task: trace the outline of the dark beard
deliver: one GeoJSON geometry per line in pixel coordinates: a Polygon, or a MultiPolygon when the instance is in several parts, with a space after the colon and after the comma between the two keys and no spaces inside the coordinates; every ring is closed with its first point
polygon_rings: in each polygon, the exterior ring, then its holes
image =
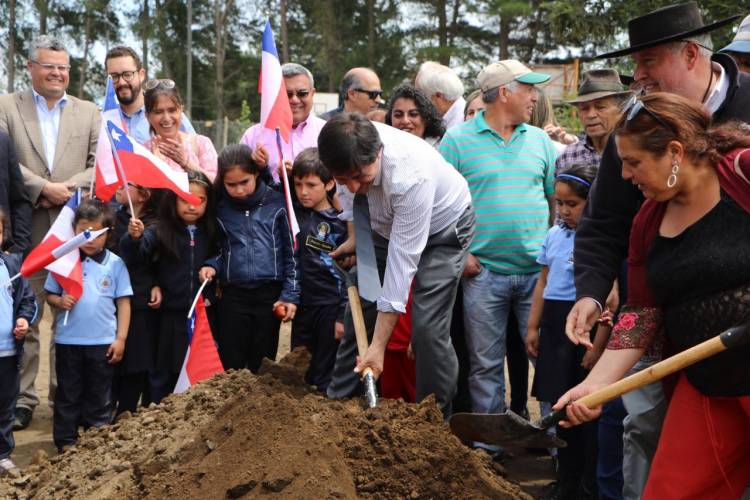
{"type": "Polygon", "coordinates": [[[116,92],[119,103],[123,105],[128,105],[133,103],[141,93],[141,89],[140,85],[137,87],[130,85],[131,93],[130,97],[121,97],[116,89],[116,92]]]}

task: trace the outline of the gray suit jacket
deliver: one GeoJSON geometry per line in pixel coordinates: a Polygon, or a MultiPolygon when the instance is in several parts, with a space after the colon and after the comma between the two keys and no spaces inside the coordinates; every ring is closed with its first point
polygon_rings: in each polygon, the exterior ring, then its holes
{"type": "Polygon", "coordinates": [[[32,226],[32,244],[36,245],[40,242],[57,216],[61,207],[45,209],[38,206],[42,189],[46,182],[74,182],[76,187],[87,188],[92,176],[100,124],[100,112],[94,103],[81,100],[69,95],[68,100],[61,112],[58,140],[51,175],[48,168],[42,136],[32,90],[28,90],[0,96],[0,129],[9,134],[13,141],[28,194],[34,206],[32,226]]]}

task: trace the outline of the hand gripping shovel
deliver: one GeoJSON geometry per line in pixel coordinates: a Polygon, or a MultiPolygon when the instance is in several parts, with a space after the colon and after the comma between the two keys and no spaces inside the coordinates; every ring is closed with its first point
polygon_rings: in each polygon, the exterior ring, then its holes
{"type": "MultiPolygon", "coordinates": [[[[366,329],[359,294],[357,287],[352,281],[350,274],[346,271],[333,259],[334,267],[344,280],[346,284],[349,302],[354,326],[358,352],[360,358],[364,357],[368,347],[368,342],[366,329]]],[[[369,408],[373,408],[377,406],[377,395],[374,374],[370,368],[366,368],[362,373],[362,377],[365,389],[365,397],[369,408]]]]}
{"type": "MultiPolygon", "coordinates": [[[[456,413],[450,419],[450,428],[462,441],[476,441],[510,447],[559,447],[562,440],[548,435],[545,430],[567,417],[564,408],[532,423],[510,411],[500,414],[488,414],[456,413]]],[[[688,366],[731,348],[750,342],[750,329],[746,323],[732,328],[710,339],[641,371],[577,400],[589,408],[594,408],[633,390],[659,380],[688,366]]]]}

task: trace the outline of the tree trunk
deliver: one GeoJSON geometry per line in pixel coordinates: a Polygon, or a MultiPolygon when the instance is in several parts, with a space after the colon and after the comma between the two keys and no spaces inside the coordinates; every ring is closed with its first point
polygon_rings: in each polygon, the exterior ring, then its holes
{"type": "Polygon", "coordinates": [[[288,46],[289,44],[287,26],[287,0],[280,0],[280,25],[282,48],[282,63],[289,63],[289,51],[288,46]]]}
{"type": "Polygon", "coordinates": [[[499,59],[504,60],[509,59],[509,49],[510,27],[511,22],[509,15],[501,13],[500,16],[500,31],[498,39],[499,41],[499,59]]]}
{"type": "Polygon", "coordinates": [[[376,68],[376,55],[375,24],[375,0],[367,0],[368,26],[368,43],[367,47],[368,65],[371,68],[376,68]]]}
{"type": "Polygon", "coordinates": [[[438,34],[439,52],[438,61],[442,64],[446,65],[449,64],[450,58],[450,54],[448,48],[448,34],[446,8],[446,0],[437,0],[436,5],[438,20],[438,34]]]}
{"type": "Polygon", "coordinates": [[[144,0],[141,15],[142,60],[143,68],[148,76],[149,51],[148,48],[148,42],[150,35],[149,0],[144,0]]]}
{"type": "Polygon", "coordinates": [[[187,32],[186,55],[187,55],[186,68],[186,95],[185,110],[187,115],[190,116],[192,104],[192,53],[193,49],[192,44],[192,31],[193,9],[193,4],[192,0],[187,0],[187,21],[186,25],[187,32]]]}
{"type": "Polygon", "coordinates": [[[220,145],[224,136],[225,99],[224,86],[225,79],[224,68],[228,30],[226,25],[229,13],[233,6],[233,0],[214,0],[214,7],[215,47],[215,96],[216,112],[215,121],[216,125],[215,132],[215,143],[220,145]]]}
{"type": "Polygon", "coordinates": [[[338,67],[338,44],[335,20],[335,8],[333,0],[325,0],[323,7],[322,16],[323,32],[325,48],[327,73],[328,73],[328,92],[333,92],[337,91],[338,81],[340,77],[338,67]]]}
{"type": "Polygon", "coordinates": [[[454,0],[452,16],[450,25],[449,29],[448,46],[452,48],[455,46],[455,40],[457,35],[458,27],[458,21],[460,4],[460,0],[454,0]]]}
{"type": "Polygon", "coordinates": [[[77,96],[80,100],[84,98],[84,89],[86,81],[88,63],[88,59],[91,42],[91,26],[92,20],[91,5],[88,1],[85,5],[84,17],[85,15],[84,26],[84,50],[80,67],[80,74],[78,94],[77,96]]]}
{"type": "Polygon", "coordinates": [[[39,28],[40,34],[47,34],[47,22],[49,7],[50,0],[34,0],[34,3],[39,16],[39,28]]]}
{"type": "Polygon", "coordinates": [[[161,62],[161,69],[164,77],[172,79],[173,75],[172,67],[170,59],[173,55],[166,52],[164,48],[168,46],[169,35],[167,32],[167,23],[165,19],[166,15],[165,11],[166,6],[163,0],[155,0],[155,14],[156,22],[155,24],[161,62]]]}
{"type": "Polygon", "coordinates": [[[9,20],[9,35],[7,61],[7,93],[11,93],[14,91],[15,69],[15,42],[16,38],[15,21],[15,16],[16,4],[15,0],[8,0],[9,20]]]}

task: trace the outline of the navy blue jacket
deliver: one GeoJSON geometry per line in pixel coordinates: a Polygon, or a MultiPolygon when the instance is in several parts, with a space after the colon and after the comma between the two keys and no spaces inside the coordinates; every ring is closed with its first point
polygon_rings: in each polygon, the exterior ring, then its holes
{"type": "Polygon", "coordinates": [[[242,200],[232,199],[222,187],[221,199],[218,204],[217,216],[221,232],[219,240],[221,250],[219,255],[208,260],[205,264],[215,269],[222,284],[249,289],[257,288],[269,282],[282,282],[282,290],[279,300],[290,303],[299,303],[300,292],[298,263],[294,255],[293,241],[284,200],[281,194],[268,187],[259,177],[256,189],[253,194],[242,200]]]}
{"type": "Polygon", "coordinates": [[[5,212],[11,225],[4,228],[5,236],[13,244],[10,248],[11,252],[25,253],[29,251],[31,247],[32,204],[28,196],[12,141],[6,133],[0,131],[0,206],[5,212]]]}
{"type": "Polygon", "coordinates": [[[338,212],[332,208],[319,212],[298,206],[295,209],[300,229],[297,254],[300,265],[301,281],[301,304],[305,306],[328,305],[338,304],[345,305],[348,300],[346,286],[342,279],[333,267],[332,259],[327,252],[315,248],[315,242],[308,246],[308,238],[325,241],[335,247],[347,239],[347,223],[338,218],[338,212]]]}
{"type": "MultiPolygon", "coordinates": [[[[20,318],[24,318],[31,325],[36,318],[38,310],[34,292],[25,277],[19,277],[12,282],[13,314],[13,323],[15,326],[15,321],[20,318]]],[[[0,260],[3,260],[10,276],[11,277],[15,276],[20,270],[22,262],[22,256],[19,254],[6,254],[0,251],[0,260]]],[[[21,365],[23,340],[16,342],[17,357],[19,369],[21,365]]]]}

